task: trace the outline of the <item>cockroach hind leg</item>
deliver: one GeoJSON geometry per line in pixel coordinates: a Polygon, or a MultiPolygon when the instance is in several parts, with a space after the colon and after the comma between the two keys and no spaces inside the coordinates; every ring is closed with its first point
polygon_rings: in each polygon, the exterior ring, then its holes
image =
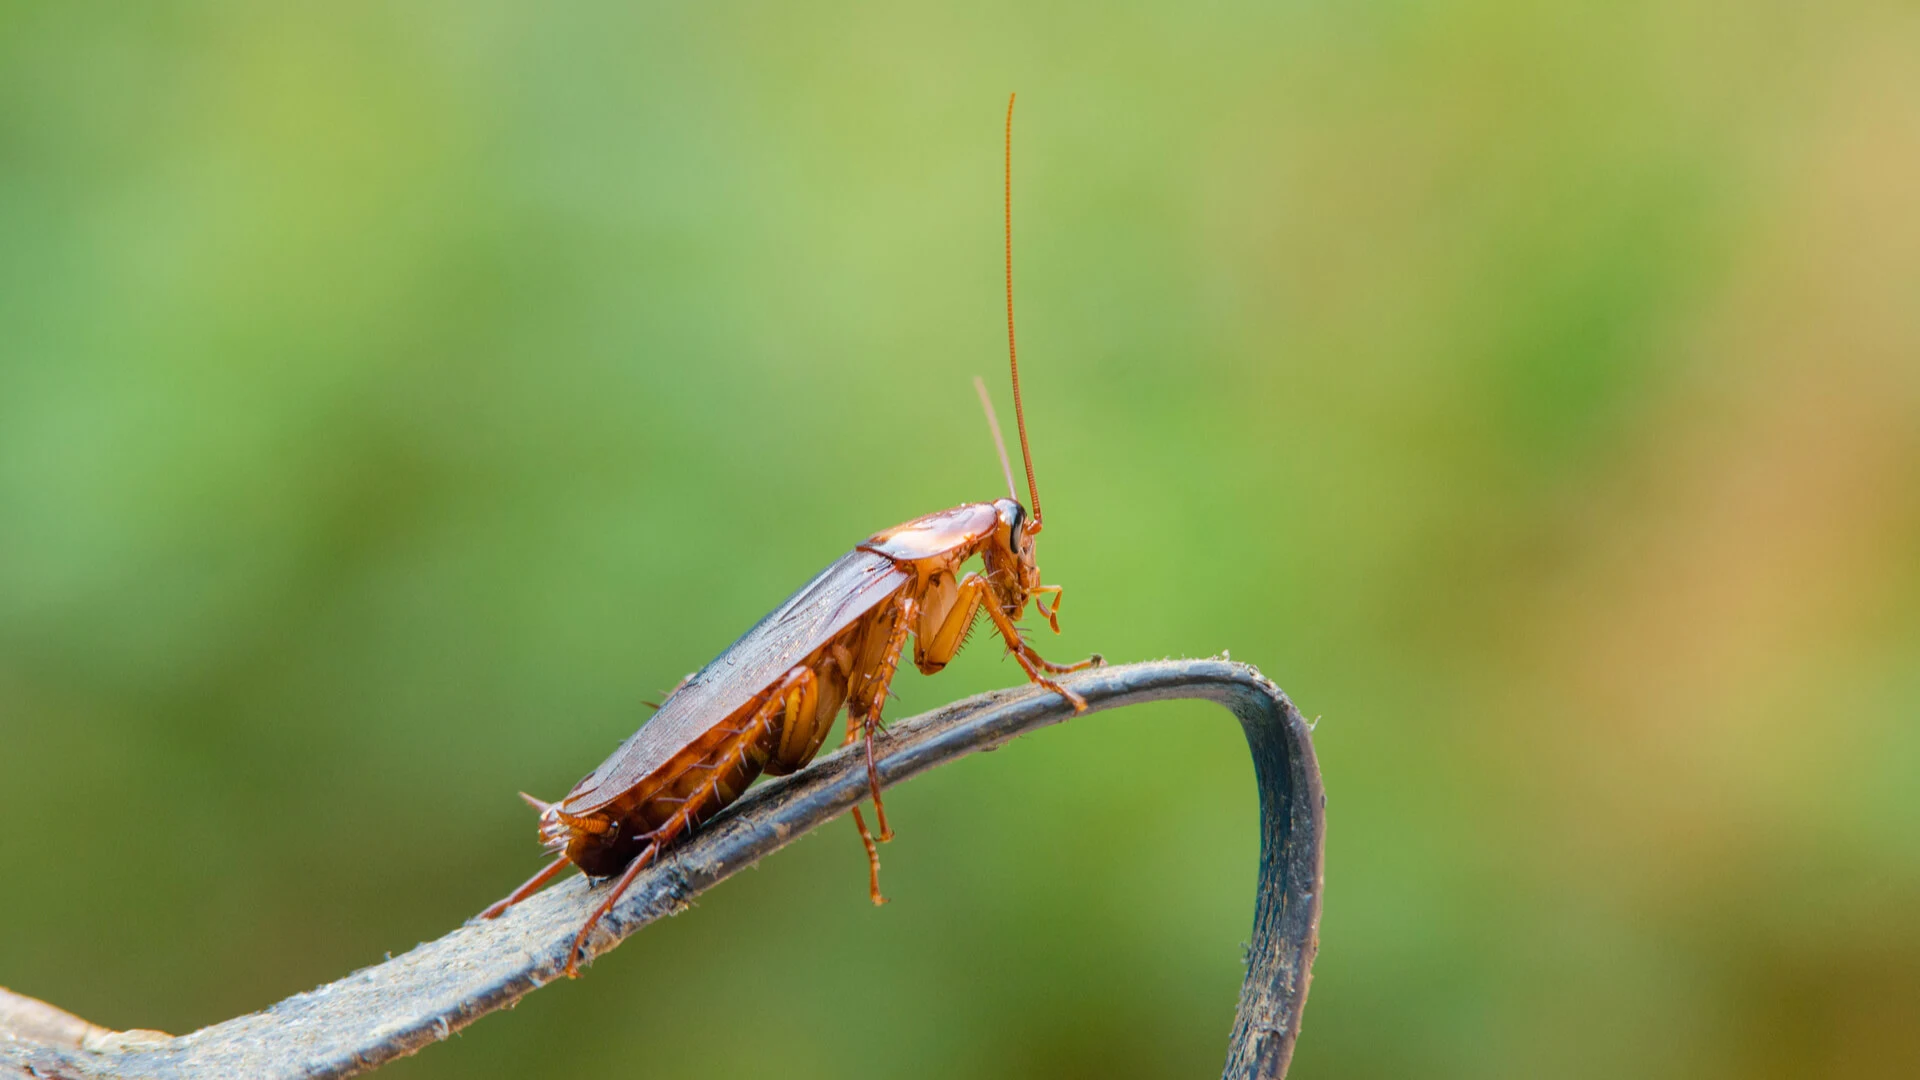
{"type": "Polygon", "coordinates": [[[570,864],[570,860],[563,855],[537,873],[507,896],[486,909],[469,921],[469,925],[482,921],[494,919],[538,890],[549,882],[570,864]]]}
{"type": "Polygon", "coordinates": [[[634,858],[606,895],[590,914],[568,947],[565,973],[569,979],[578,978],[580,962],[593,931],[628,890],[642,870],[653,863],[661,848],[661,841],[655,841],[634,858]]]}

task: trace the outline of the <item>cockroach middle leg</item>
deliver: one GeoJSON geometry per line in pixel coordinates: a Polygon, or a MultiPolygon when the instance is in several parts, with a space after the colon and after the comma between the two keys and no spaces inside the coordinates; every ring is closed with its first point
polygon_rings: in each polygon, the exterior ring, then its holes
{"type": "MultiPolygon", "coordinates": [[[[887,822],[880,793],[877,769],[874,762],[873,733],[876,722],[856,719],[850,715],[847,735],[843,746],[864,735],[866,764],[871,796],[882,832],[879,838],[882,842],[890,841],[894,835],[887,822]]],[[[880,891],[879,882],[880,859],[874,837],[870,832],[859,807],[852,807],[852,816],[869,862],[870,882],[870,898],[875,907],[889,902],[880,891]]]]}
{"type": "MultiPolygon", "coordinates": [[[[919,605],[912,596],[902,594],[896,606],[886,645],[874,667],[861,682],[860,692],[849,702],[847,731],[842,746],[864,739],[865,763],[871,797],[880,831],[879,842],[890,842],[895,835],[886,817],[874,747],[874,734],[908,637],[918,617],[919,605]]],[[[876,906],[887,902],[879,887],[879,858],[874,836],[869,831],[857,805],[851,812],[869,861],[870,898],[876,906]]]]}
{"type": "Polygon", "coordinates": [[[918,616],[919,606],[914,597],[903,595],[898,602],[886,646],[875,668],[869,675],[862,692],[850,705],[847,734],[844,745],[864,736],[866,770],[882,843],[890,841],[894,836],[885,814],[874,750],[874,729],[879,726],[881,711],[897,671],[907,638],[918,616]]]}
{"type": "Polygon", "coordinates": [[[880,892],[878,880],[880,861],[877,847],[860,811],[857,806],[852,809],[852,815],[869,862],[870,876],[870,899],[875,906],[885,905],[889,900],[880,892]]]}

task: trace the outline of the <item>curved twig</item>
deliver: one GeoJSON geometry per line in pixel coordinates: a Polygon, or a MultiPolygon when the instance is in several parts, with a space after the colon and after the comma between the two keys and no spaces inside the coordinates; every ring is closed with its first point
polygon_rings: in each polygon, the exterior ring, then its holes
{"type": "MultiPolygon", "coordinates": [[[[175,1038],[140,1032],[109,1033],[71,1017],[50,1027],[10,1024],[8,1008],[0,1008],[0,1076],[313,1078],[353,1076],[420,1049],[559,977],[573,936],[598,893],[577,876],[521,904],[498,921],[466,926],[398,957],[258,1012],[175,1038]]],[[[1283,1077],[1297,1035],[1317,943],[1325,801],[1306,723],[1281,691],[1250,666],[1217,659],[1157,662],[1090,670],[1070,679],[1095,712],[1149,700],[1200,698],[1222,703],[1241,719],[1254,760],[1261,815],[1259,886],[1248,966],[1223,1075],[1234,1079],[1283,1077]]],[[[866,793],[866,779],[856,747],[754,790],[638,879],[596,932],[587,952],[598,956],[655,919],[680,911],[698,894],[848,809],[866,793]]],[[[995,748],[1025,732],[1074,718],[1059,696],[1027,687],[984,694],[890,726],[877,767],[887,786],[973,752],[995,748]]],[[[21,1016],[52,1007],[18,998],[11,1007],[21,1016]]]]}

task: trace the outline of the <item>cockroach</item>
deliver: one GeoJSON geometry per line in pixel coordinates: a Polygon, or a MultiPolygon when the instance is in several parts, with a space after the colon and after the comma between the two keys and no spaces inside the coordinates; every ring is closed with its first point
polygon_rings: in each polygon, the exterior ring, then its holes
{"type": "MultiPolygon", "coordinates": [[[[559,857],[479,917],[493,919],[573,865],[592,877],[618,877],[571,942],[566,971],[572,978],[588,936],[644,868],[738,797],[758,776],[790,774],[812,761],[843,705],[849,714],[842,746],[864,738],[868,783],[881,841],[891,840],[874,759],[874,732],[908,638],[914,637],[913,662],[924,673],[938,672],[957,654],[983,611],[1030,680],[1062,696],[1078,711],[1087,707],[1084,698],[1049,677],[1104,662],[1098,655],[1073,664],[1053,664],[1038,655],[1017,626],[1030,600],[1056,634],[1061,586],[1043,584],[1034,557],[1042,517],[1024,420],[1014,339],[1011,208],[1011,129],[1014,99],[1009,97],[1005,140],[1006,275],[1010,372],[1032,513],[1019,501],[1004,442],[983,382],[975,379],[1008,484],[1008,497],[938,511],[874,534],[818,574],[708,665],[678,685],[643,726],[562,800],[551,804],[523,795],[539,814],[538,839],[559,857]],[[962,566],[977,555],[983,569],[962,573],[962,566]]],[[[870,899],[882,905],[876,840],[857,807],[852,813],[868,859],[870,899]]]]}

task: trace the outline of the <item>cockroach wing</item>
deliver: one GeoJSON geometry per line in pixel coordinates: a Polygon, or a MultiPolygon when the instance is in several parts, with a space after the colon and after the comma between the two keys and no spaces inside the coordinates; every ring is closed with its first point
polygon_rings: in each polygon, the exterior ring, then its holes
{"type": "Polygon", "coordinates": [[[884,601],[912,577],[884,555],[857,548],[835,561],[681,686],[663,704],[660,710],[590,775],[581,781],[561,805],[568,815],[589,814],[610,804],[654,773],[767,688],[793,666],[884,601]]]}

